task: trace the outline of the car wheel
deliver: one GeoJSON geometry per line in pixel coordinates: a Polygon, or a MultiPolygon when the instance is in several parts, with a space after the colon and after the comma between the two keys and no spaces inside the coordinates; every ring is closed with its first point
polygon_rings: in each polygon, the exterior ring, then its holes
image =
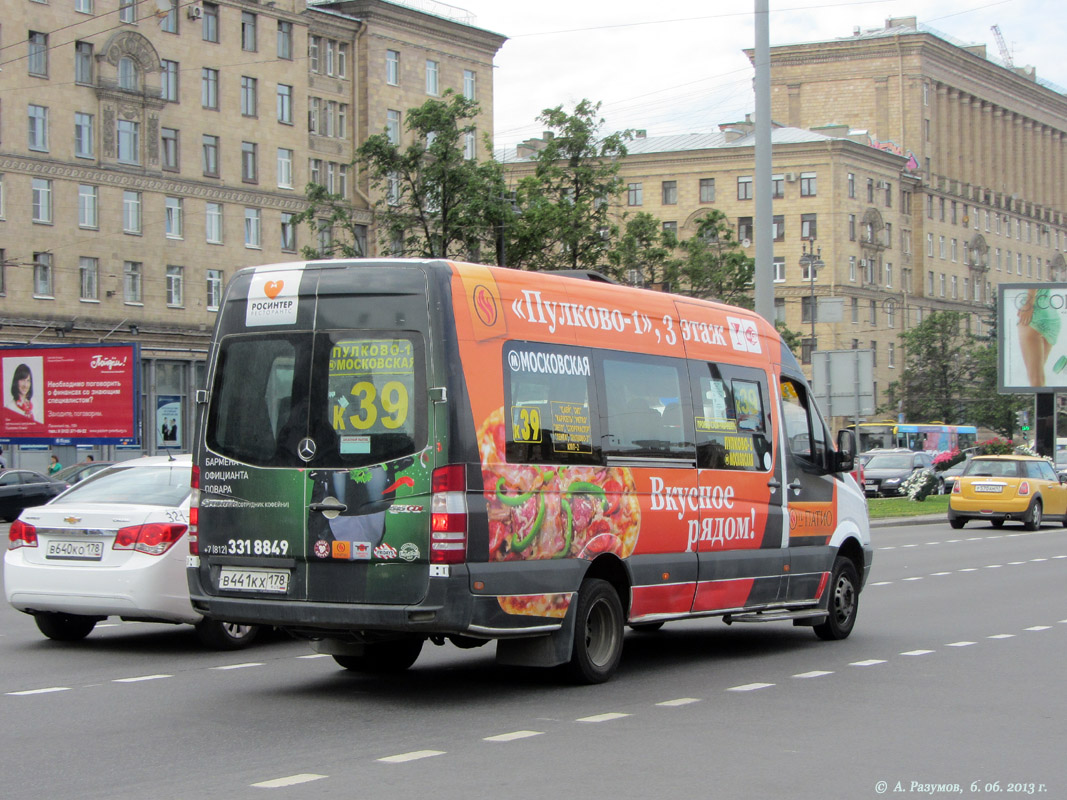
{"type": "Polygon", "coordinates": [[[858,611],[859,580],[855,565],[846,557],[839,555],[835,560],[830,582],[831,595],[829,599],[827,620],[812,627],[819,639],[830,640],[838,640],[847,638],[853,629],[858,611]]]}
{"type": "Polygon", "coordinates": [[[361,655],[333,655],[335,662],[340,666],[350,671],[381,674],[400,672],[412,666],[419,656],[425,640],[421,637],[406,637],[401,639],[379,642],[365,645],[365,652],[361,655]]]}
{"type": "Polygon", "coordinates": [[[575,610],[574,639],[572,656],[567,668],[574,682],[588,684],[604,683],[613,675],[621,658],[623,642],[623,612],[618,593],[609,582],[599,579],[589,579],[583,583],[575,610]]]}
{"type": "Polygon", "coordinates": [[[999,529],[1004,526],[1004,519],[992,519],[991,522],[992,527],[999,529]]]}
{"type": "Polygon", "coordinates": [[[82,640],[89,635],[96,625],[98,618],[78,615],[44,612],[39,612],[34,614],[35,623],[43,635],[53,640],[69,642],[82,640]]]}
{"type": "Polygon", "coordinates": [[[1024,520],[1024,529],[1031,531],[1036,531],[1040,529],[1042,522],[1042,504],[1039,499],[1035,499],[1032,504],[1024,520]]]}
{"type": "Polygon", "coordinates": [[[219,650],[238,650],[247,647],[256,637],[259,631],[259,626],[253,625],[246,625],[209,619],[204,619],[195,625],[198,637],[205,646],[219,650]]]}
{"type": "Polygon", "coordinates": [[[949,522],[950,526],[954,529],[962,529],[966,523],[966,519],[955,517],[951,517],[953,518],[949,518],[949,522]]]}

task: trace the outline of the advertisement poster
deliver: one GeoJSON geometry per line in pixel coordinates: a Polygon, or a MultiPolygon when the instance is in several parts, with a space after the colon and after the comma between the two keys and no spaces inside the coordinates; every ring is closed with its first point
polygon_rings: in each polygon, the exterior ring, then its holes
{"type": "Polygon", "coordinates": [[[135,444],[138,436],[137,404],[140,393],[139,376],[139,347],[132,344],[92,345],[22,346],[0,348],[0,384],[5,395],[0,420],[0,442],[27,444],[135,444]]]}
{"type": "Polygon", "coordinates": [[[1067,283],[1005,283],[999,286],[998,309],[999,361],[998,379],[1000,392],[1049,392],[1067,389],[1067,283]]]}
{"type": "Polygon", "coordinates": [[[155,423],[157,447],[164,448],[180,448],[183,440],[181,426],[181,398],[177,396],[161,396],[156,397],[156,418],[155,423]]]}

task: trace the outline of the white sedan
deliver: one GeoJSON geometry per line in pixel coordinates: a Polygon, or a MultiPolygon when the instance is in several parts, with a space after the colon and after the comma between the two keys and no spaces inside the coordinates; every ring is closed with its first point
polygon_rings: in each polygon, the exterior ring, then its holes
{"type": "Polygon", "coordinates": [[[111,615],[130,620],[193,624],[205,645],[222,649],[239,649],[252,641],[258,628],[206,619],[191,607],[186,576],[187,533],[190,502],[191,458],[187,455],[146,457],[118,463],[77,484],[47,504],[25,510],[10,527],[8,549],[3,563],[6,598],[16,609],[32,615],[44,636],[61,641],[78,641],[88,636],[98,622],[111,615]]]}

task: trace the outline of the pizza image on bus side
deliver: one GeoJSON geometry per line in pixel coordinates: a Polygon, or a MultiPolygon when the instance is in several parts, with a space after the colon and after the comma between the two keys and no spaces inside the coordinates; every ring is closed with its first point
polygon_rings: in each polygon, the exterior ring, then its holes
{"type": "Polygon", "coordinates": [[[811,626],[820,638],[840,640],[852,632],[872,556],[864,495],[851,476],[855,436],[846,430],[832,440],[797,362],[771,325],[745,309],[613,284],[594,273],[534,273],[446,261],[370,259],[288,263],[241,269],[227,287],[210,352],[207,389],[197,394],[198,420],[188,578],[194,607],[207,616],[284,628],[351,670],[382,672],[411,667],[426,642],[472,647],[495,641],[500,664],[564,666],[574,679],[591,684],[609,679],[620,664],[627,625],[647,633],[665,623],[710,616],[811,626]]]}

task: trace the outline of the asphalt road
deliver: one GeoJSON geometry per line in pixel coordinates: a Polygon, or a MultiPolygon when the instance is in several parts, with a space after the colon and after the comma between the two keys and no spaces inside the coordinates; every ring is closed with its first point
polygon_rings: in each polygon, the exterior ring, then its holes
{"type": "Polygon", "coordinates": [[[718,619],[676,624],[653,634],[628,634],[621,670],[611,683],[593,687],[568,687],[554,673],[495,666],[492,645],[472,651],[428,646],[410,672],[387,679],[350,674],[296,642],[277,637],[238,654],[203,650],[191,629],[112,620],[81,643],[65,646],[42,638],[29,618],[2,604],[0,619],[0,798],[405,798],[675,798],[876,798],[883,794],[931,797],[1024,794],[1066,798],[1064,661],[1067,656],[1067,530],[1049,526],[1036,533],[971,525],[958,532],[941,523],[877,528],[875,565],[852,637],[842,642],[821,642],[807,629],[781,624],[724,626],[718,619]]]}

